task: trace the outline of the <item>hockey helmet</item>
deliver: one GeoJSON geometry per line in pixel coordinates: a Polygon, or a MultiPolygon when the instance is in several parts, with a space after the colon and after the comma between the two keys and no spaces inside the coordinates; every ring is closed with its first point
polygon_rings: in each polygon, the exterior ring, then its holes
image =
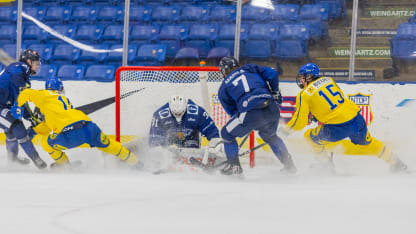
{"type": "Polygon", "coordinates": [[[45,89],[47,90],[51,90],[58,91],[58,93],[63,94],[64,92],[64,88],[63,83],[60,78],[50,78],[46,80],[45,85],[45,89]]]}
{"type": "Polygon", "coordinates": [[[308,83],[313,81],[319,78],[319,74],[320,72],[319,68],[316,64],[312,63],[307,63],[300,67],[298,77],[297,75],[296,81],[298,86],[302,89],[304,88],[304,84],[301,81],[301,79],[305,79],[305,82],[308,83]]]}
{"type": "Polygon", "coordinates": [[[21,54],[19,60],[20,62],[24,62],[25,63],[30,67],[31,73],[33,75],[35,75],[37,70],[39,69],[40,61],[40,57],[39,53],[34,50],[30,49],[25,49],[21,54]],[[31,61],[30,64],[26,61],[31,61]],[[35,62],[37,62],[36,66],[35,63],[35,62]]]}
{"type": "Polygon", "coordinates": [[[171,112],[178,122],[180,122],[187,108],[187,99],[180,95],[176,95],[172,96],[169,102],[169,107],[171,112]]]}
{"type": "Polygon", "coordinates": [[[236,68],[239,67],[238,61],[233,57],[224,57],[220,60],[219,65],[219,69],[222,74],[224,77],[224,78],[229,74],[236,68]]]}

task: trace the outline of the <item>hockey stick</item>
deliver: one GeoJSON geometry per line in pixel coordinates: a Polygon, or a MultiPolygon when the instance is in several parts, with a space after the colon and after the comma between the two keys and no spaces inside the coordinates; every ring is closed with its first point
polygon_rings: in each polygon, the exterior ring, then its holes
{"type": "MultiPolygon", "coordinates": [[[[115,96],[113,97],[108,98],[95,102],[91,103],[78,107],[75,108],[82,111],[87,115],[92,113],[109,105],[115,102],[115,96]]],[[[145,87],[139,89],[131,91],[121,95],[120,99],[122,99],[128,97],[145,89],[145,87]]]]}

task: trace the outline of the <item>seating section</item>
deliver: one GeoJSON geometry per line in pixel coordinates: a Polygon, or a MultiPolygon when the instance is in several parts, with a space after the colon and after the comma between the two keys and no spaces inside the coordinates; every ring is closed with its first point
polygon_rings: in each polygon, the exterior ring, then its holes
{"type": "Polygon", "coordinates": [[[416,61],[416,52],[415,54],[416,48],[416,24],[412,23],[403,23],[398,26],[397,33],[390,41],[391,55],[394,62],[401,62],[416,61]]]}
{"type": "MultiPolygon", "coordinates": [[[[234,53],[236,5],[218,0],[131,0],[130,14],[128,65],[157,65],[172,64],[197,65],[200,59],[208,60],[210,64],[217,65],[220,58],[234,53]]],[[[308,57],[308,44],[312,41],[328,38],[328,21],[345,17],[346,8],[344,0],[312,0],[307,2],[297,1],[275,0],[275,10],[264,9],[247,4],[243,5],[240,35],[240,55],[252,59],[302,59],[308,57]]],[[[124,1],[109,0],[73,0],[69,1],[59,0],[32,0],[25,3],[23,10],[27,14],[45,23],[61,35],[91,46],[96,49],[111,50],[122,48],[123,39],[124,1]]],[[[99,71],[114,74],[114,68],[121,65],[122,57],[121,50],[117,51],[98,53],[85,50],[70,45],[56,36],[48,33],[24,18],[22,36],[22,47],[35,49],[42,56],[43,70],[39,74],[46,76],[60,76],[64,79],[98,79],[108,81],[108,77],[92,73],[99,71]]],[[[0,7],[0,40],[2,47],[11,57],[15,57],[16,29],[16,6],[0,7]]],[[[392,56],[401,57],[406,48],[410,50],[412,38],[398,34],[392,41],[392,56]]],[[[416,22],[416,16],[409,19],[409,23],[416,22]]],[[[400,30],[406,31],[402,25],[400,30]]]]}

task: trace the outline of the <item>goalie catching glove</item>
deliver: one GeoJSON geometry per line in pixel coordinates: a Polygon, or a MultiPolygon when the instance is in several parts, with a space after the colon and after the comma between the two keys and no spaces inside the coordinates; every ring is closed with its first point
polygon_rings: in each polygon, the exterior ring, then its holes
{"type": "Polygon", "coordinates": [[[224,154],[224,147],[223,140],[220,138],[215,138],[211,139],[208,145],[209,151],[209,152],[217,155],[224,154]]]}

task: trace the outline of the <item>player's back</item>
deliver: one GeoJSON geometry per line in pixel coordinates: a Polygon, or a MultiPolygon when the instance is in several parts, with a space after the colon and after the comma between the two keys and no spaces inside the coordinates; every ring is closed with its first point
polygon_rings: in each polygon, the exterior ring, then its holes
{"type": "Polygon", "coordinates": [[[350,120],[355,117],[360,110],[360,108],[347,98],[346,99],[342,91],[332,78],[328,77],[321,77],[311,83],[302,91],[301,96],[308,103],[310,111],[319,121],[325,124],[338,124],[346,122],[350,120]]]}

